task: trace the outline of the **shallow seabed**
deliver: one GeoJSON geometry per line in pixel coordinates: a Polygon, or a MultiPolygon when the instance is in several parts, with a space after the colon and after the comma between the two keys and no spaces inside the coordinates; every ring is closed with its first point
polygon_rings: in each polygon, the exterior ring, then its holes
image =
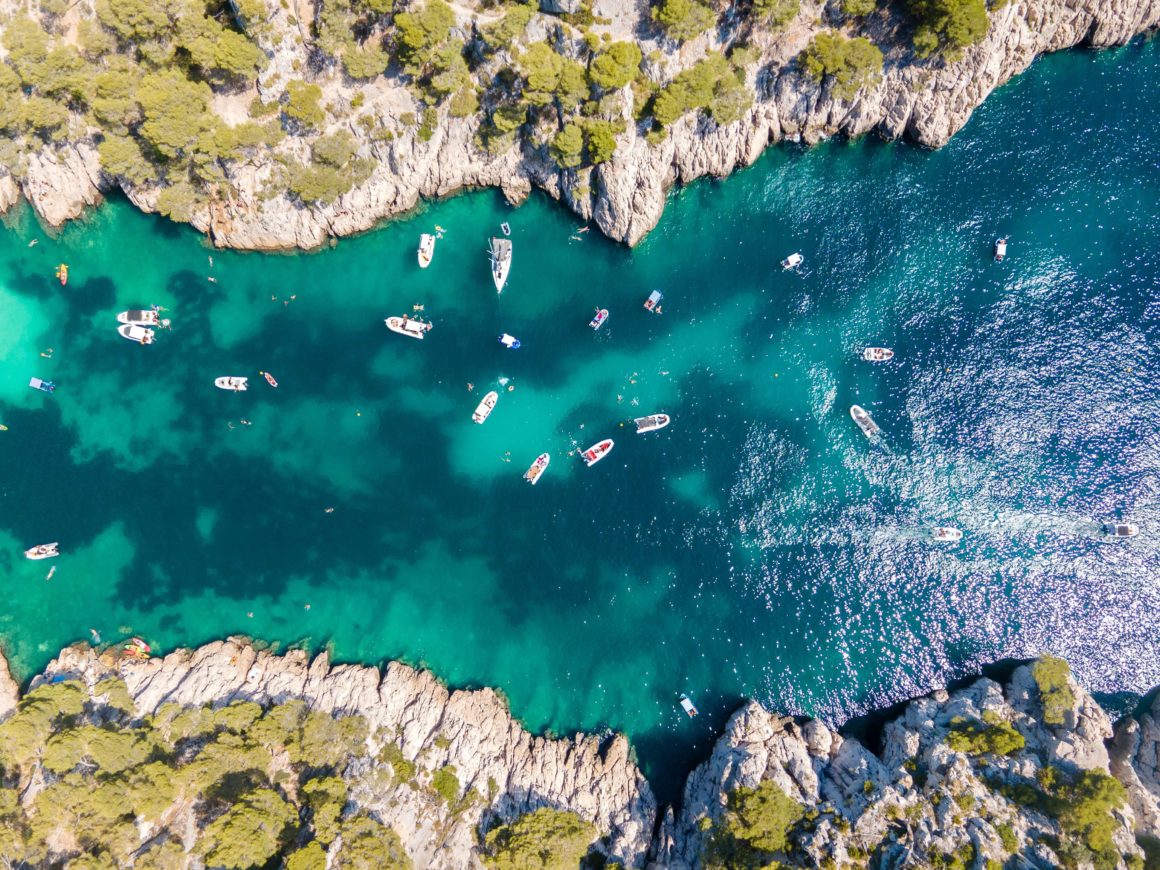
{"type": "Polygon", "coordinates": [[[1051,57],[996,95],[948,147],[935,153],[873,141],[771,150],[756,166],[723,183],[698,183],[674,196],[661,226],[633,252],[576,229],[572,216],[540,196],[513,212],[492,192],[461,196],[322,253],[289,256],[208,251],[197,235],[113,201],[52,239],[24,209],[0,233],[0,423],[0,574],[6,590],[0,634],[22,677],[95,627],[106,640],[137,632],[163,651],[233,633],[331,646],[338,660],[422,662],[454,685],[495,685],[531,729],[623,728],[665,797],[743,696],[833,721],[928,690],[997,658],[1050,651],[1067,656],[1086,685],[1102,692],[1139,691],[1159,682],[1157,280],[1160,264],[1160,127],[1152,123],[1160,54],[1154,43],[1119,50],[1051,57]],[[150,348],[127,343],[114,332],[117,310],[163,304],[174,323],[150,348]],[[487,271],[486,237],[510,220],[515,257],[508,289],[497,299],[487,271]],[[421,304],[436,326],[422,343],[387,332],[382,319],[421,304]],[[1114,544],[1100,537],[1100,522],[1120,516],[1142,524],[1139,538],[1114,544]],[[417,236],[438,224],[446,230],[428,270],[416,267],[417,236]],[[589,470],[569,450],[613,436],[611,456],[589,470]],[[885,434],[870,444],[847,414],[855,401],[871,411],[885,434]],[[626,420],[659,410],[674,416],[668,429],[638,437],[626,420]],[[23,560],[23,548],[58,539],[63,555],[52,563],[23,560]],[[935,523],[963,528],[961,544],[939,547],[923,535],[935,523]],[[485,426],[470,421],[481,394],[494,387],[502,397],[485,426]],[[875,366],[858,359],[865,344],[894,347],[895,361],[875,366]],[[520,475],[542,450],[553,463],[534,489],[520,475]],[[214,390],[217,375],[248,375],[247,393],[214,390]],[[999,266],[989,256],[996,235],[1010,235],[1010,257],[999,266]],[[705,715],[690,722],[674,703],[687,690],[705,715]],[[806,256],[801,273],[783,272],[776,263],[795,249],[806,256]],[[665,291],[662,316],[640,307],[651,288],[665,291]],[[53,397],[28,389],[30,375],[57,382],[53,397]],[[595,306],[612,311],[601,332],[586,327],[595,306]],[[504,330],[523,340],[516,352],[495,342],[504,330]],[[72,267],[67,289],[52,278],[60,261],[72,267]]]}

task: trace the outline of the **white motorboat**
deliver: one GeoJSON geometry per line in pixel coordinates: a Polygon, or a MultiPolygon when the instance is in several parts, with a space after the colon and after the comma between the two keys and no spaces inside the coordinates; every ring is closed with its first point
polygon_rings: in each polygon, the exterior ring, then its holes
{"type": "Polygon", "coordinates": [[[40,560],[55,557],[59,555],[58,542],[54,542],[48,544],[38,545],[26,550],[24,554],[29,560],[40,560]]]}
{"type": "Polygon", "coordinates": [[[889,348],[877,347],[866,347],[862,354],[862,359],[866,361],[877,362],[887,361],[893,358],[894,354],[893,350],[889,348]]]}
{"type": "Polygon", "coordinates": [[[510,239],[493,237],[490,241],[489,248],[492,276],[497,292],[501,293],[508,277],[511,265],[513,251],[510,239]]]}
{"type": "Polygon", "coordinates": [[[588,325],[595,330],[598,330],[605,322],[609,314],[608,309],[596,309],[594,316],[588,325]]]}
{"type": "Polygon", "coordinates": [[[941,542],[955,542],[961,540],[963,534],[959,529],[952,527],[944,527],[938,526],[931,529],[931,536],[933,540],[941,542]]]}
{"type": "Polygon", "coordinates": [[[791,254],[781,262],[782,267],[787,270],[796,268],[803,262],[804,258],[801,253],[796,252],[791,254]]]}
{"type": "Polygon", "coordinates": [[[53,393],[56,388],[55,382],[45,381],[39,378],[31,377],[29,384],[30,387],[47,393],[53,393]]]}
{"type": "Polygon", "coordinates": [[[686,694],[682,693],[679,699],[681,708],[686,712],[689,717],[696,717],[699,713],[699,712],[691,700],[686,694]]]}
{"type": "Polygon", "coordinates": [[[436,239],[435,235],[423,233],[420,237],[420,241],[418,249],[418,263],[421,268],[427,268],[430,264],[432,260],[435,247],[436,239]]]}
{"type": "Polygon", "coordinates": [[[595,464],[605,457],[610,452],[614,445],[613,439],[606,439],[601,441],[582,452],[581,456],[589,467],[595,464]]]}
{"type": "Polygon", "coordinates": [[[138,325],[145,326],[161,326],[162,322],[158,312],[154,310],[132,310],[122,312],[117,315],[117,321],[122,324],[138,325]]]}
{"type": "Polygon", "coordinates": [[[881,431],[878,426],[868,413],[858,405],[852,405],[850,411],[850,413],[855,422],[867,437],[873,437],[881,431]]]}
{"type": "Polygon", "coordinates": [[[503,222],[500,226],[501,230],[505,236],[510,236],[512,231],[508,222],[503,222]]]}
{"type": "Polygon", "coordinates": [[[547,453],[541,453],[524,474],[524,479],[534,486],[537,482],[550,463],[550,455],[547,453]]]}
{"type": "Polygon", "coordinates": [[[521,347],[521,344],[520,340],[509,334],[505,333],[498,338],[499,343],[510,349],[517,349],[521,347]]]}
{"type": "Polygon", "coordinates": [[[248,390],[248,380],[246,377],[228,376],[223,376],[215,379],[214,383],[217,388],[229,391],[244,391],[248,390]]]}
{"type": "Polygon", "coordinates": [[[1134,537],[1139,534],[1139,529],[1137,525],[1130,523],[1108,523],[1103,526],[1104,533],[1112,537],[1121,538],[1127,538],[1134,537]]]}
{"type": "Polygon", "coordinates": [[[1006,256],[1007,250],[1007,238],[1003,237],[996,240],[994,248],[994,259],[998,262],[1002,262],[1006,256]]]}
{"type": "Polygon", "coordinates": [[[154,331],[149,328],[134,324],[125,324],[118,327],[118,333],[127,340],[133,341],[143,345],[147,345],[153,343],[154,339],[154,331]]]}
{"type": "Polygon", "coordinates": [[[644,306],[645,310],[653,313],[660,314],[661,310],[660,304],[663,299],[663,294],[658,290],[653,290],[645,301],[644,306]]]}
{"type": "Polygon", "coordinates": [[[473,413],[472,418],[475,423],[480,424],[484,423],[496,406],[498,399],[498,393],[495,391],[490,391],[482,399],[473,413]]]}
{"type": "Polygon", "coordinates": [[[432,328],[433,324],[419,320],[404,315],[400,317],[394,316],[386,318],[384,322],[391,331],[417,339],[423,339],[426,333],[432,328]]]}
{"type": "Polygon", "coordinates": [[[658,413],[634,419],[637,429],[637,434],[641,434],[657,430],[666,427],[670,422],[670,417],[662,413],[658,413]]]}

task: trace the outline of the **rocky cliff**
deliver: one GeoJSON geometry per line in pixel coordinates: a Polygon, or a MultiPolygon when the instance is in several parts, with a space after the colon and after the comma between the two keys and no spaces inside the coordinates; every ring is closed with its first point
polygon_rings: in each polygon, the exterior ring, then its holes
{"type": "MultiPolygon", "coordinates": [[[[310,662],[302,651],[279,656],[234,639],[148,661],[119,661],[81,645],[64,650],[31,687],[77,678],[92,688],[115,672],[124,680],[138,717],[155,713],[164,704],[221,706],[242,699],[268,704],[303,698],[313,709],[336,715],[361,714],[371,725],[372,740],[394,740],[413,769],[412,777],[375,774],[384,761],[365,760],[345,771],[351,802],[397,831],[415,868],[481,867],[480,838],[483,829],[544,806],[573,812],[596,826],[596,851],[626,867],[681,868],[765,865],[774,856],[796,866],[945,867],[1143,867],[1142,841],[1160,836],[1160,700],[1139,718],[1127,717],[1114,728],[1106,713],[1071,679],[1061,661],[1052,686],[1030,666],[1017,668],[1005,686],[986,678],[952,694],[944,691],[912,701],[885,729],[877,752],[821,723],[780,717],[751,701],[733,715],[712,753],[689,777],[680,809],[659,809],[622,736],[550,739],[527,734],[492,690],[450,691],[429,674],[394,662],[381,671],[366,666],[331,665],[324,653],[310,662]],[[455,805],[436,799],[423,784],[431,772],[450,764],[457,771],[464,798],[455,805]],[[765,814],[772,794],[779,812],[765,814]],[[745,804],[746,796],[763,795],[762,802],[745,804]]],[[[0,719],[10,715],[18,689],[0,666],[0,719]]]]}
{"type": "MultiPolygon", "coordinates": [[[[457,117],[443,103],[426,129],[415,121],[425,110],[405,78],[394,74],[359,83],[321,60],[309,24],[319,17],[317,0],[254,0],[264,10],[262,34],[254,36],[269,61],[249,91],[215,96],[214,107],[230,124],[245,117],[245,106],[253,97],[276,103],[288,82],[308,70],[323,92],[329,112],[322,133],[348,132],[354,139],[367,176],[333,202],[308,204],[278,188],[286,168],[312,160],[309,141],[297,135],[227,166],[212,198],[198,202],[183,216],[220,246],[248,249],[305,248],[370,228],[379,220],[411,210],[421,199],[444,196],[466,188],[497,187],[514,203],[538,186],[613,238],[634,245],[659,222],[670,187],[705,176],[724,176],[755,161],[766,146],[786,139],[811,143],[836,135],[859,136],[871,132],[936,148],[948,141],[992,90],[1020,72],[1040,54],[1078,45],[1115,46],[1160,25],[1160,3],[1155,0],[1012,0],[990,11],[987,36],[952,62],[941,56],[919,61],[909,45],[909,26],[890,6],[860,22],[844,19],[833,4],[804,0],[796,17],[783,28],[768,32],[741,25],[725,14],[718,27],[681,45],[663,36],[648,21],[649,4],[624,0],[593,0],[588,38],[632,41],[641,47],[652,86],[661,87],[714,51],[748,44],[743,74],[753,102],[737,121],[720,126],[697,110],[671,124],[664,138],[646,136],[651,123],[639,123],[636,103],[648,99],[633,82],[617,93],[610,116],[621,128],[611,160],[594,165],[562,169],[549,155],[548,138],[531,136],[493,154],[478,145],[483,113],[457,117]],[[840,99],[827,79],[818,84],[804,74],[796,58],[819,31],[833,28],[870,37],[885,52],[883,75],[851,100],[840,99]]],[[[29,152],[7,157],[9,175],[0,178],[0,209],[24,195],[46,222],[56,225],[80,214],[117,186],[142,210],[158,210],[163,184],[115,175],[102,168],[97,149],[103,132],[77,114],[67,143],[29,146],[29,152]]],[[[510,63],[523,44],[550,39],[565,55],[585,53],[581,33],[552,15],[538,14],[519,39],[482,67],[476,79],[484,83],[510,63]]],[[[468,41],[498,15],[472,0],[453,4],[457,31],[468,41]]],[[[55,26],[64,40],[75,40],[79,22],[94,15],[93,0],[78,0],[55,26]]],[[[0,0],[0,14],[14,14],[23,4],[0,0]]]]}

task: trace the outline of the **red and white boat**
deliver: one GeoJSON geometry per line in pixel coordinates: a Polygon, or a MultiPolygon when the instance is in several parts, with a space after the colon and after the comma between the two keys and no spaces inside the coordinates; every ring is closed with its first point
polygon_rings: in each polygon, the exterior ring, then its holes
{"type": "Polygon", "coordinates": [[[590,321],[589,326],[595,330],[598,330],[605,322],[609,314],[608,309],[596,309],[593,319],[590,321]]]}
{"type": "Polygon", "coordinates": [[[610,452],[614,445],[613,439],[605,439],[592,446],[580,454],[588,466],[590,467],[603,459],[610,452]]]}
{"type": "Polygon", "coordinates": [[[498,399],[498,393],[495,391],[489,391],[483,398],[473,413],[472,418],[475,423],[480,424],[484,423],[493,411],[498,399]]]}
{"type": "Polygon", "coordinates": [[[550,455],[547,453],[542,453],[535,460],[524,475],[524,479],[534,486],[537,482],[550,463],[550,455]]]}
{"type": "Polygon", "coordinates": [[[262,371],[264,372],[260,372],[265,379],[271,387],[276,388],[278,387],[278,382],[270,373],[262,371]]]}

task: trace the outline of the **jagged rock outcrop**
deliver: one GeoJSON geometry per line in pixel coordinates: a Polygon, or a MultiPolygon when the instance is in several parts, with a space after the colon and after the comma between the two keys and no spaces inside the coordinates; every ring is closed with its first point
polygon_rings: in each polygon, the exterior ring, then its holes
{"type": "MultiPolygon", "coordinates": [[[[248,249],[307,248],[369,228],[382,219],[408,211],[422,199],[443,196],[470,187],[498,187],[515,203],[536,185],[617,240],[634,245],[659,222],[670,186],[705,176],[721,177],[753,162],[766,146],[786,139],[813,143],[834,135],[858,136],[874,131],[887,138],[905,137],[930,148],[947,143],[992,90],[1025,69],[1040,54],[1079,45],[1102,47],[1121,44],[1160,25],[1158,0],[1013,0],[991,13],[988,36],[952,63],[939,58],[917,60],[906,41],[908,29],[894,14],[875,15],[862,29],[884,49],[886,67],[879,83],[846,102],[804,76],[794,60],[827,19],[826,3],[804,0],[799,16],[782,32],[747,34],[758,53],[747,74],[757,99],[739,121],[721,127],[697,113],[674,122],[665,141],[646,142],[643,128],[632,121],[633,85],[625,90],[624,118],[628,123],[611,161],[581,171],[557,169],[543,146],[519,145],[495,156],[476,146],[479,117],[455,118],[442,107],[434,134],[425,142],[415,124],[404,121],[422,109],[402,82],[383,78],[362,87],[334,73],[324,83],[328,101],[351,107],[357,91],[367,113],[392,134],[376,139],[352,117],[332,122],[328,132],[345,129],[358,140],[360,157],[374,161],[371,177],[330,205],[307,207],[284,196],[265,195],[282,163],[309,160],[306,143],[281,145],[277,158],[252,159],[230,171],[231,193],[195,210],[191,222],[220,246],[248,249]]],[[[19,175],[19,188],[46,221],[56,226],[94,204],[115,181],[101,173],[91,141],[31,154],[19,175]]],[[[309,0],[294,4],[265,0],[268,14],[261,43],[270,60],[256,87],[262,98],[276,99],[285,82],[312,64],[309,22],[317,11],[309,0]]],[[[592,33],[638,40],[645,54],[660,56],[667,81],[714,49],[728,47],[716,31],[678,47],[641,22],[648,6],[620,0],[594,0],[592,33]]],[[[146,211],[156,209],[157,189],[123,185],[131,200],[146,211]]],[[[542,39],[555,20],[547,17],[534,21],[529,32],[542,39]]],[[[470,30],[471,3],[455,4],[464,33],[470,30]]],[[[13,181],[0,180],[0,209],[12,201],[13,181]]],[[[564,9],[568,3],[551,3],[545,9],[564,9]]]]}
{"type": "MultiPolygon", "coordinates": [[[[154,713],[164,704],[223,706],[238,699],[268,704],[303,698],[312,709],[338,715],[361,714],[371,724],[371,740],[395,743],[417,771],[417,781],[374,773],[381,760],[365,759],[347,774],[354,802],[397,831],[416,868],[482,868],[478,846],[481,830],[544,805],[572,811],[594,823],[602,837],[597,848],[626,867],[686,870],[702,867],[706,847],[727,821],[730,794],[768,782],[799,805],[804,816],[793,830],[795,866],[862,866],[871,854],[881,868],[952,866],[1028,868],[1060,867],[1059,849],[1076,836],[1047,804],[1038,803],[1027,789],[1050,788],[1048,773],[1074,778],[1085,770],[1114,775],[1127,790],[1127,805],[1111,810],[1111,849],[1120,868],[1143,857],[1135,835],[1160,836],[1160,699],[1138,718],[1125,718],[1113,729],[1108,715],[1069,677],[1070,703],[1058,725],[1046,724],[1040,689],[1029,665],[1015,669],[1005,686],[985,677],[956,692],[939,691],[908,703],[898,717],[885,724],[877,753],[819,721],[778,716],[751,700],[732,716],[711,755],[688,777],[680,810],[659,809],[622,736],[550,739],[527,734],[492,690],[450,691],[428,673],[393,662],[384,669],[331,663],[325,652],[312,661],[300,650],[277,655],[235,638],[144,662],[116,659],[82,644],[66,649],[32,683],[32,688],[62,678],[82,678],[91,688],[115,671],[124,680],[138,715],[154,713]],[[482,797],[450,809],[421,784],[430,771],[453,764],[465,795],[473,789],[482,797]],[[962,745],[961,738],[990,726],[1017,740],[999,751],[962,745]]],[[[15,707],[17,688],[0,657],[0,720],[15,707]]]]}
{"type": "Polygon", "coordinates": [[[235,638],[145,662],[127,661],[116,667],[87,646],[68,647],[31,686],[58,676],[81,677],[91,686],[117,669],[133,697],[139,714],[151,713],[167,701],[185,705],[223,704],[239,699],[269,703],[302,698],[314,709],[334,714],[361,714],[373,729],[394,739],[420,772],[453,764],[465,794],[473,788],[489,798],[453,813],[428,792],[401,782],[378,790],[356,789],[355,799],[398,832],[417,868],[455,868],[483,867],[477,853],[478,831],[485,818],[508,820],[542,806],[571,810],[593,823],[607,839],[606,852],[627,867],[642,867],[653,832],[657,804],[645,780],[631,759],[627,740],[620,734],[604,740],[589,734],[554,740],[533,736],[520,727],[493,690],[449,691],[429,673],[391,662],[381,674],[377,668],[349,665],[331,666],[325,652],[311,661],[299,650],[276,656],[235,638]]]}
{"type": "Polygon", "coordinates": [[[1142,831],[1160,839],[1160,694],[1157,694],[1149,708],[1140,717],[1126,717],[1117,723],[1111,751],[1111,768],[1113,773],[1127,788],[1132,808],[1142,831]]]}
{"type": "Polygon", "coordinates": [[[801,837],[807,866],[842,865],[877,853],[881,867],[923,867],[945,856],[976,856],[968,866],[981,867],[989,860],[1020,867],[1055,867],[1062,863],[1047,844],[1061,835],[1060,822],[1034,806],[1022,804],[1004,793],[1005,787],[1036,782],[1036,775],[1049,764],[1062,770],[1114,772],[1129,791],[1129,806],[1115,812],[1114,842],[1122,868],[1128,866],[1124,856],[1143,858],[1133,832],[1150,833],[1155,827],[1135,809],[1159,794],[1155,789],[1157,730],[1153,719],[1120,726],[1123,734],[1145,731],[1152,736],[1133,741],[1125,759],[1138,776],[1152,776],[1152,792],[1110,764],[1105,742],[1113,735],[1109,717],[1086,692],[1072,683],[1076,701],[1060,726],[1045,725],[1037,688],[1029,667],[1019,667],[1005,688],[987,678],[953,694],[942,691],[910,702],[901,716],[885,725],[881,752],[875,755],[855,739],[844,737],[817,721],[799,722],[772,714],[752,701],[735,713],[709,759],[689,776],[680,813],[665,815],[657,841],[656,868],[699,868],[703,851],[725,815],[728,795],[739,787],[753,788],[768,780],[804,807],[808,823],[801,837]],[[950,749],[947,738],[963,723],[982,723],[985,717],[1010,724],[1023,738],[1026,746],[1009,756],[977,755],[950,749]],[[1022,853],[1014,865],[1006,863],[1015,851],[1022,853]]]}

